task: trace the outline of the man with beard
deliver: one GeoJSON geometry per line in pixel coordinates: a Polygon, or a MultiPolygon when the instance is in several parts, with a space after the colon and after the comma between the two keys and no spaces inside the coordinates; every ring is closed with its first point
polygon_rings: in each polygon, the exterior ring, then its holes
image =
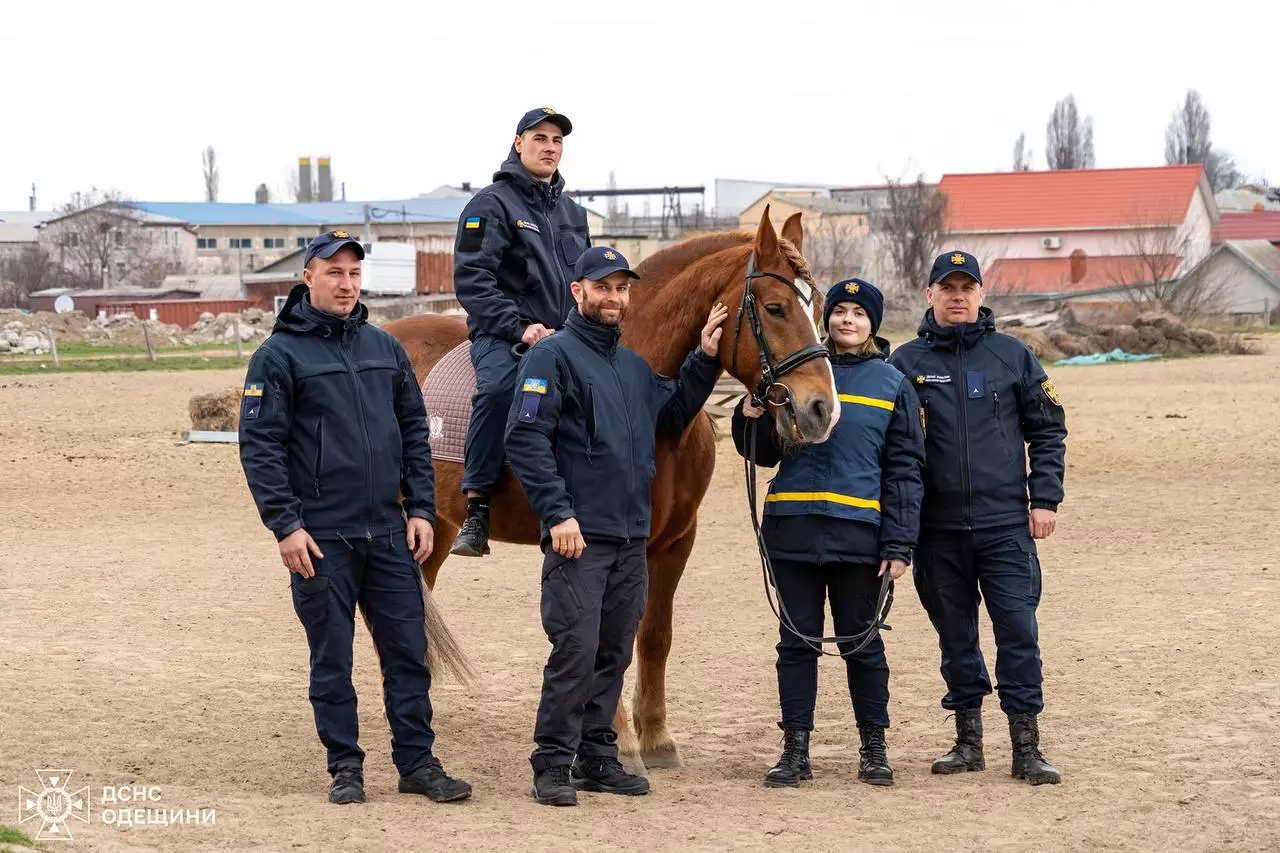
{"type": "Polygon", "coordinates": [[[565,182],[558,169],[565,139],[573,128],[568,118],[548,107],[528,111],[518,123],[512,149],[490,185],[481,190],[466,206],[459,219],[454,261],[455,295],[468,315],[470,351],[477,382],[466,442],[462,489],[468,498],[467,515],[450,553],[478,557],[489,553],[490,495],[502,472],[504,427],[512,399],[517,363],[511,351],[514,344],[532,345],[561,327],[571,306],[569,287],[576,261],[590,244],[585,211],[562,192],[565,182]]]}
{"type": "Polygon", "coordinates": [[[697,347],[688,354],[675,381],[654,373],[639,355],[619,344],[620,326],[629,302],[631,280],[640,278],[616,249],[591,247],[579,259],[571,288],[576,307],[570,310],[564,330],[535,344],[522,359],[506,430],[506,451],[512,467],[542,524],[541,618],[552,647],[546,668],[535,730],[533,797],[543,805],[577,805],[576,790],[636,795],[649,792],[648,780],[625,772],[618,760],[613,718],[647,596],[646,548],[651,516],[650,493],[657,430],[681,433],[703,407],[720,372],[719,343],[728,308],[718,303],[711,310],[697,347]]]}

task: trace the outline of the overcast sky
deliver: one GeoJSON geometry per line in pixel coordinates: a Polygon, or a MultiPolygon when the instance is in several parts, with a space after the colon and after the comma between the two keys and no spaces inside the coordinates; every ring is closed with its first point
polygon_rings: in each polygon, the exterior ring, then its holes
{"type": "Polygon", "coordinates": [[[1054,102],[1069,92],[1093,119],[1098,167],[1162,165],[1164,127],[1189,86],[1199,89],[1213,114],[1213,142],[1233,153],[1245,174],[1280,179],[1280,110],[1276,110],[1274,34],[1280,30],[1280,2],[1077,0],[1066,2],[971,0],[708,2],[693,0],[486,2],[292,2],[225,0],[209,3],[4,1],[0,24],[0,64],[6,70],[0,132],[0,210],[25,209],[33,181],[43,210],[92,185],[155,201],[202,201],[200,151],[212,143],[221,164],[221,201],[250,201],[259,182],[281,190],[299,155],[328,155],[349,199],[407,198],[445,183],[486,183],[506,152],[519,114],[549,105],[574,120],[561,168],[572,188],[604,187],[611,169],[622,187],[705,183],[710,194],[715,177],[851,184],[880,182],[885,175],[1008,170],[1015,137],[1025,130],[1038,168],[1044,168],[1045,124],[1054,102]]]}

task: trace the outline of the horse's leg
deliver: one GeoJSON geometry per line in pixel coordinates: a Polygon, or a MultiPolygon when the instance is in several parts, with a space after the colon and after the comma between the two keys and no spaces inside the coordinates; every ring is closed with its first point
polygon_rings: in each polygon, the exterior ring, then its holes
{"type": "Polygon", "coordinates": [[[619,753],[619,759],[627,772],[642,776],[648,775],[643,761],[640,754],[639,744],[626,713],[625,708],[625,702],[620,698],[615,713],[613,723],[614,729],[617,734],[617,745],[619,753]]]}
{"type": "Polygon", "coordinates": [[[665,686],[665,668],[671,645],[674,595],[694,543],[696,527],[666,548],[649,556],[649,591],[646,610],[638,630],[636,655],[637,661],[637,678],[633,709],[633,716],[641,757],[647,768],[675,768],[682,764],[677,745],[668,731],[665,686]]]}
{"type": "Polygon", "coordinates": [[[437,518],[434,526],[435,534],[432,553],[421,565],[422,575],[429,589],[433,590],[442,564],[448,556],[452,544],[460,529],[457,525],[441,516],[437,518]]]}

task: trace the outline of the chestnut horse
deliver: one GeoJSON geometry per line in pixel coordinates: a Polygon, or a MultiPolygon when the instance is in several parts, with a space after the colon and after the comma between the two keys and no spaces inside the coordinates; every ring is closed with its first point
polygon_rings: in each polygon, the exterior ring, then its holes
{"type": "MultiPolygon", "coordinates": [[[[656,253],[636,267],[639,274],[623,326],[622,343],[640,354],[656,372],[675,377],[686,354],[699,343],[699,333],[714,303],[745,307],[744,286],[755,299],[748,316],[727,318],[719,347],[721,366],[750,389],[758,388],[766,362],[773,368],[774,393],[791,400],[773,411],[779,432],[797,443],[821,442],[828,436],[839,413],[831,366],[825,358],[785,360],[819,343],[815,322],[821,302],[802,254],[800,213],[786,220],[780,240],[766,212],[756,233],[720,233],[696,237],[656,253]]],[[[666,723],[665,667],[672,640],[673,597],[696,538],[696,511],[710,484],[716,453],[713,425],[702,411],[682,434],[658,435],[652,491],[652,525],[648,548],[649,594],[637,637],[638,674],[633,705],[634,735],[620,703],[615,718],[621,756],[630,768],[679,767],[681,757],[666,723]]],[[[464,321],[455,317],[420,315],[388,322],[384,328],[403,344],[419,379],[424,381],[434,364],[468,336],[464,321]]],[[[461,487],[462,465],[435,459],[437,515],[434,551],[422,568],[428,588],[433,586],[467,510],[461,487]]],[[[539,521],[508,467],[491,496],[491,537],[501,542],[538,545],[539,521]]]]}

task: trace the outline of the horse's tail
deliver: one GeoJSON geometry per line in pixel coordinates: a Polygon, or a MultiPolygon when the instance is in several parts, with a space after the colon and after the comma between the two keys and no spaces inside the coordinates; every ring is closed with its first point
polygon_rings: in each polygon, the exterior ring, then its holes
{"type": "Polygon", "coordinates": [[[433,679],[445,674],[464,685],[470,685],[476,680],[476,674],[461,647],[447,626],[430,590],[425,582],[421,584],[425,616],[425,629],[427,637],[427,663],[432,675],[433,679]]]}

